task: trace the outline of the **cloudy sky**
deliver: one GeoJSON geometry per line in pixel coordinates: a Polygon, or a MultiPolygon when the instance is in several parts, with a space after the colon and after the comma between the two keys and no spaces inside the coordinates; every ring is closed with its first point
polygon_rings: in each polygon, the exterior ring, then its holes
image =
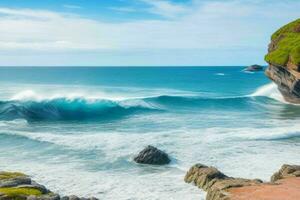
{"type": "Polygon", "coordinates": [[[233,65],[264,64],[263,57],[266,52],[270,36],[277,28],[286,23],[300,17],[300,1],[296,0],[0,0],[0,65],[40,66],[143,66],[202,65],[206,66],[215,65],[233,65]]]}

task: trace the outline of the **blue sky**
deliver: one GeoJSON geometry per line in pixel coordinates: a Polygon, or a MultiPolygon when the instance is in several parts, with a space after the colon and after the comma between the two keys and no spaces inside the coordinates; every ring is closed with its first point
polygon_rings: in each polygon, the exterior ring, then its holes
{"type": "Polygon", "coordinates": [[[299,17],[300,2],[292,0],[172,0],[38,0],[0,0],[0,66],[14,65],[41,66],[133,66],[167,66],[182,65],[186,66],[234,65],[265,64],[263,59],[271,34],[282,25],[299,17]]]}

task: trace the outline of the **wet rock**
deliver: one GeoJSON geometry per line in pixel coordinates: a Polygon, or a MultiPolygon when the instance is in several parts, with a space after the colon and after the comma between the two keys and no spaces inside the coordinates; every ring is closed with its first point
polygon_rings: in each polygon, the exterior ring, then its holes
{"type": "Polygon", "coordinates": [[[60,196],[57,194],[55,194],[51,193],[51,194],[39,196],[32,196],[34,195],[27,197],[27,199],[25,200],[61,200],[60,196]]]}
{"type": "Polygon", "coordinates": [[[70,195],[72,196],[65,196],[60,199],[63,200],[98,200],[98,199],[94,197],[88,198],[80,198],[74,195],[70,195]]]}
{"type": "Polygon", "coordinates": [[[164,152],[154,147],[149,145],[137,155],[134,159],[135,162],[143,164],[161,165],[169,164],[171,160],[170,159],[168,155],[164,152]]]}
{"type": "Polygon", "coordinates": [[[13,187],[24,184],[31,184],[31,179],[28,177],[17,177],[15,178],[8,179],[2,180],[0,180],[0,188],[3,187],[13,187]]]}
{"type": "Polygon", "coordinates": [[[283,165],[279,171],[273,174],[271,178],[271,182],[274,182],[278,180],[292,177],[300,177],[300,165],[290,165],[284,164],[286,165],[283,165]]]}

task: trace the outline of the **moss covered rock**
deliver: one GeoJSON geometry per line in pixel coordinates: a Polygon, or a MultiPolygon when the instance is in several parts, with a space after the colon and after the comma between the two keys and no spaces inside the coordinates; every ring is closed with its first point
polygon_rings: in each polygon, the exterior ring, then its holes
{"type": "Polygon", "coordinates": [[[3,200],[62,200],[60,199],[69,200],[76,200],[76,199],[80,200],[84,199],[85,200],[98,200],[95,198],[81,198],[74,196],[67,196],[62,198],[57,194],[54,193],[49,190],[44,186],[34,181],[28,176],[22,173],[16,172],[0,172],[0,199],[3,200]]]}
{"type": "Polygon", "coordinates": [[[269,53],[265,56],[265,60],[270,64],[277,66],[286,66],[289,64],[298,67],[300,66],[300,19],[298,19],[284,26],[278,30],[272,35],[271,39],[271,43],[269,46],[269,53]]]}

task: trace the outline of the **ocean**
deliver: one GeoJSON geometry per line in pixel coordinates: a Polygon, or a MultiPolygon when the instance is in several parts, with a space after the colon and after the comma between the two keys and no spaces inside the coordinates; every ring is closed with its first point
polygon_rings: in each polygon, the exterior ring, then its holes
{"type": "Polygon", "coordinates": [[[204,199],[205,195],[201,190],[184,182],[185,173],[192,165],[199,163],[214,166],[229,176],[248,178],[259,178],[267,181],[273,173],[279,169],[282,164],[300,164],[300,107],[285,102],[274,84],[266,78],[263,72],[247,73],[241,67],[67,67],[1,67],[0,72],[0,170],[19,171],[31,175],[34,180],[61,194],[73,194],[86,197],[93,196],[107,200],[152,200],[159,199],[194,200],[204,199]],[[140,165],[133,162],[133,157],[147,145],[153,145],[167,152],[173,160],[168,166],[156,166],[140,165]]]}

